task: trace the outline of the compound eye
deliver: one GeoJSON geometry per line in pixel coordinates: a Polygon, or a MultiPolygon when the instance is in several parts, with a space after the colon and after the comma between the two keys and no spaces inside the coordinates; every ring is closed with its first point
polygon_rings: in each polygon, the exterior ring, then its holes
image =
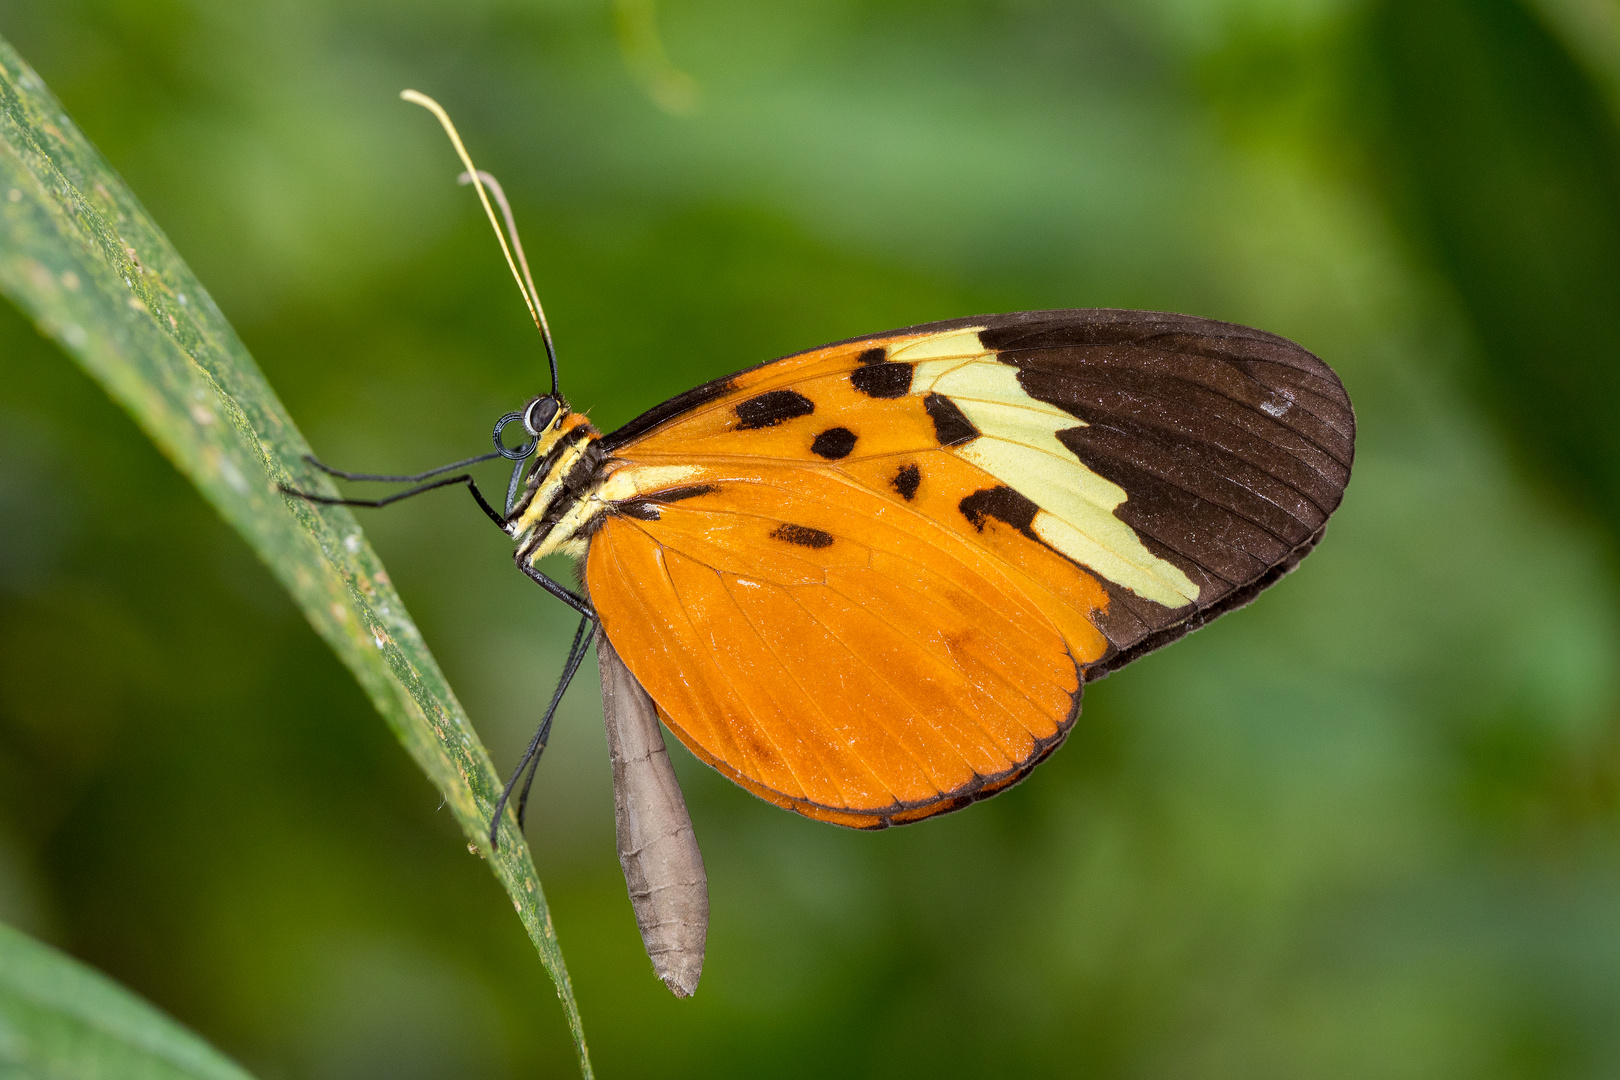
{"type": "Polygon", "coordinates": [[[555,418],[559,409],[558,399],[548,396],[542,396],[531,402],[524,412],[523,417],[524,425],[529,434],[537,437],[546,430],[555,418]]]}

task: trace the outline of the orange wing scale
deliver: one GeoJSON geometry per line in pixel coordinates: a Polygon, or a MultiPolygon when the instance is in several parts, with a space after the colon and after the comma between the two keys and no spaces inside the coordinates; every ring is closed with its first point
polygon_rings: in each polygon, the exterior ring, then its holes
{"type": "MultiPolygon", "coordinates": [[[[1046,546],[991,518],[973,527],[957,508],[963,498],[1001,483],[995,477],[940,448],[934,423],[920,398],[877,399],[854,391],[847,376],[867,342],[817,350],[735,376],[731,393],[636,442],[620,456],[634,464],[704,466],[706,472],[681,481],[682,486],[750,479],[753,470],[794,462],[783,483],[796,484],[813,473],[840,476],[897,507],[888,516],[911,532],[904,549],[924,553],[944,527],[992,552],[1077,650],[1082,663],[1097,659],[1108,645],[1088,614],[1107,605],[1107,594],[1095,577],[1046,546]],[[787,423],[759,430],[738,430],[732,408],[738,400],[788,385],[815,402],[818,410],[859,435],[853,452],[831,465],[812,451],[816,433],[827,425],[787,423]],[[916,469],[917,484],[907,499],[895,488],[896,477],[909,466],[916,469]]],[[[753,557],[770,559],[781,544],[760,545],[753,557]]],[[[882,339],[893,348],[907,343],[912,337],[882,339]]],[[[790,517],[778,521],[806,525],[790,517]]]]}
{"type": "Polygon", "coordinates": [[[844,346],[791,358],[733,377],[733,391],[635,442],[623,456],[638,462],[667,461],[688,464],[695,459],[733,456],[774,459],[812,466],[826,465],[812,450],[815,433],[826,425],[786,423],[761,429],[738,430],[733,407],[739,401],[785,386],[815,402],[818,415],[835,415],[839,423],[861,435],[855,452],[839,465],[886,455],[939,449],[934,426],[919,397],[880,399],[861,394],[850,385],[849,376],[861,347],[844,346]]]}
{"type": "MultiPolygon", "coordinates": [[[[966,804],[1019,778],[1061,740],[1079,710],[1080,666],[1100,656],[1107,644],[1085,614],[1107,596],[1090,575],[994,521],[984,536],[954,534],[852,468],[787,465],[757,458],[699,458],[683,452],[681,463],[701,470],[682,482],[713,490],[660,507],[657,521],[611,517],[591,540],[585,576],[605,629],[676,735],[696,754],[750,791],[811,817],[867,829],[918,818],[966,804]],[[1029,572],[1047,556],[1053,576],[1044,583],[1029,572]],[[799,542],[783,542],[783,530],[798,530],[799,542]],[[1061,596],[1052,582],[1073,586],[1061,596]]],[[[993,480],[938,450],[929,454],[932,497],[958,500],[993,480]]]]}

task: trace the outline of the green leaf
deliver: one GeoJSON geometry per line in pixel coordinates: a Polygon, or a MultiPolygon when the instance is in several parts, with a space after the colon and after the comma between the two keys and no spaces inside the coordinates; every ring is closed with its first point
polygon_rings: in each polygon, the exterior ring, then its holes
{"type": "Polygon", "coordinates": [[[61,1080],[117,1076],[145,1080],[251,1080],[249,1074],[149,1004],[97,972],[7,926],[0,924],[0,1075],[61,1080]]]}
{"type": "MultiPolygon", "coordinates": [[[[0,39],[0,289],[97,379],[263,559],[356,678],[400,741],[441,792],[469,839],[482,851],[484,830],[502,786],[482,745],[349,510],[316,506],[280,493],[278,483],[311,484],[310,470],[301,459],[310,449],[221,312],[138,202],[10,45],[0,39]]],[[[487,855],[559,991],[585,1076],[592,1075],[580,1018],[538,876],[510,810],[501,823],[499,852],[487,855]]]]}

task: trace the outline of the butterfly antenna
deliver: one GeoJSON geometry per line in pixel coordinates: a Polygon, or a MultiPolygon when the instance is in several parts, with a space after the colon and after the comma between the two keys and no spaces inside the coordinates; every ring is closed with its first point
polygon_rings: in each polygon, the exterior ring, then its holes
{"type": "MultiPolygon", "coordinates": [[[[479,170],[477,175],[482,184],[490,191],[501,210],[513,251],[520,267],[536,312],[551,370],[553,395],[557,389],[557,360],[548,322],[530,271],[511,208],[497,179],[487,171],[479,170]]],[[[458,176],[458,183],[465,185],[473,182],[472,174],[464,172],[458,176]]]]}
{"type": "Polygon", "coordinates": [[[552,394],[556,395],[558,379],[556,355],[548,325],[519,243],[512,213],[500,187],[493,177],[476,168],[448,114],[435,100],[414,90],[408,89],[401,92],[401,99],[420,105],[434,114],[444,128],[467,171],[460,181],[473,183],[511,271],[534,321],[541,333],[547,354],[552,383],[552,394]],[[506,226],[513,240],[510,248],[490,203],[491,190],[503,210],[506,226]],[[521,274],[512,252],[514,247],[522,264],[521,274]]]}

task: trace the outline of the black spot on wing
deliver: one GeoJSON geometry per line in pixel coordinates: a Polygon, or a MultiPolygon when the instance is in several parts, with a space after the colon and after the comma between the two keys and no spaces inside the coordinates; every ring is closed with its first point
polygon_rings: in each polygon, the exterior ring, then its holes
{"type": "Polygon", "coordinates": [[[673,488],[659,491],[647,496],[647,501],[658,503],[672,503],[720,491],[720,486],[716,484],[700,484],[673,488]]]}
{"type": "Polygon", "coordinates": [[[913,462],[904,466],[899,470],[891,481],[894,488],[902,497],[909,501],[913,499],[920,485],[921,477],[920,468],[913,462]]]}
{"type": "Polygon", "coordinates": [[[936,393],[929,393],[924,399],[925,410],[933,421],[939,445],[947,447],[967,442],[977,437],[980,433],[949,397],[936,393]]]}
{"type": "Polygon", "coordinates": [[[738,420],[737,428],[741,430],[768,428],[798,417],[811,414],[814,410],[814,403],[803,395],[791,390],[773,390],[738,403],[734,410],[738,420]]]}
{"type": "Polygon", "coordinates": [[[793,524],[781,524],[769,534],[772,538],[796,545],[816,549],[822,549],[832,545],[835,539],[832,535],[814,528],[793,524]]]}
{"type": "Polygon", "coordinates": [[[912,364],[880,362],[857,369],[850,374],[851,385],[858,391],[872,398],[889,399],[903,397],[910,392],[913,376],[912,364]]]}
{"type": "Polygon", "coordinates": [[[822,432],[813,441],[811,449],[817,455],[830,460],[837,460],[847,457],[856,446],[857,436],[845,427],[835,427],[822,432]]]}
{"type": "Polygon", "coordinates": [[[615,508],[619,513],[641,520],[659,520],[658,506],[721,491],[719,484],[703,484],[667,489],[639,498],[615,504],[615,508]]]}
{"type": "Polygon", "coordinates": [[[875,347],[864,350],[857,357],[858,362],[864,365],[874,365],[883,363],[887,357],[887,350],[882,347],[875,347]]]}
{"type": "Polygon", "coordinates": [[[982,533],[988,520],[993,518],[1012,526],[1031,539],[1038,539],[1031,528],[1039,507],[1034,502],[1008,486],[1003,485],[992,488],[981,489],[961,500],[959,510],[982,533]]]}
{"type": "Polygon", "coordinates": [[[661,515],[656,505],[646,501],[636,500],[617,504],[616,509],[620,514],[639,520],[650,521],[658,521],[661,515]]]}

